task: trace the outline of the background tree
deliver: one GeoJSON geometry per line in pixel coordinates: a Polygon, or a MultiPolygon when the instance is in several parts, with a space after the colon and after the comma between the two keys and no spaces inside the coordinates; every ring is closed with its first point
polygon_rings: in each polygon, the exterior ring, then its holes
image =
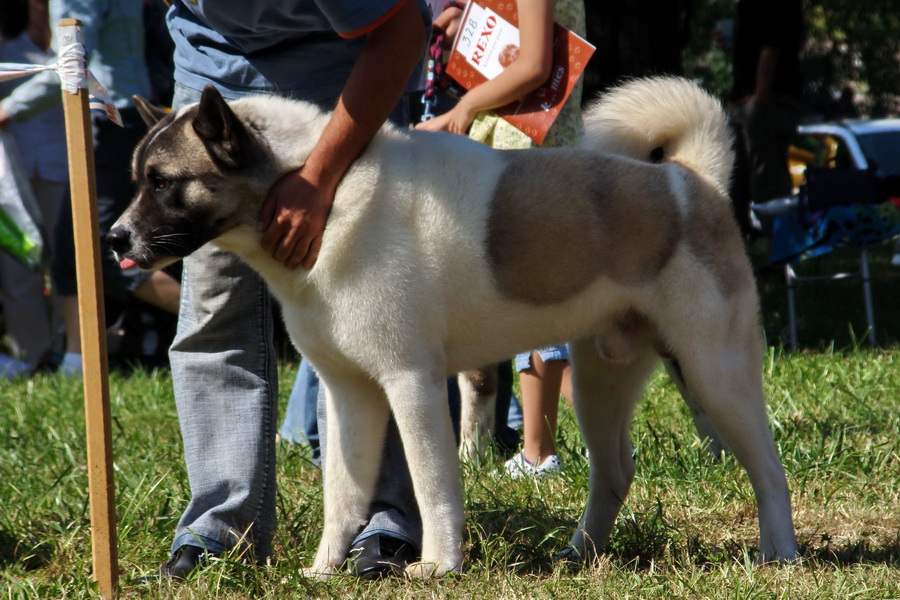
{"type": "MultiPolygon", "coordinates": [[[[716,46],[713,34],[716,21],[734,17],[737,0],[586,0],[587,37],[598,49],[585,74],[585,100],[589,102],[595,95],[626,77],[659,74],[681,74],[698,80],[713,93],[723,98],[731,87],[731,57],[729,51],[716,46]]],[[[895,0],[805,0],[806,41],[802,62],[809,119],[823,118],[843,88],[849,86],[856,90],[860,111],[867,117],[897,116],[900,107],[900,14],[895,0]]]]}
{"type": "Polygon", "coordinates": [[[691,12],[690,7],[697,0],[585,0],[588,40],[596,46],[597,50],[585,73],[584,100],[589,101],[598,93],[628,77],[668,74],[684,75],[683,55],[689,37],[691,12]]]}
{"type": "Polygon", "coordinates": [[[808,79],[807,87],[813,101],[826,95],[832,96],[849,84],[859,92],[860,106],[863,113],[873,117],[894,116],[900,109],[897,102],[900,97],[900,14],[896,0],[822,0],[806,3],[807,36],[808,41],[804,59],[804,69],[808,79]]]}
{"type": "MultiPolygon", "coordinates": [[[[860,110],[864,115],[874,117],[895,116],[900,108],[900,14],[895,0],[807,0],[804,4],[806,42],[801,64],[806,92],[808,119],[826,118],[842,89],[849,86],[856,91],[860,110]]],[[[685,48],[685,74],[700,79],[707,88],[721,96],[728,91],[731,79],[730,54],[714,44],[712,33],[716,20],[733,17],[736,0],[693,0],[692,34],[685,48]]]]}

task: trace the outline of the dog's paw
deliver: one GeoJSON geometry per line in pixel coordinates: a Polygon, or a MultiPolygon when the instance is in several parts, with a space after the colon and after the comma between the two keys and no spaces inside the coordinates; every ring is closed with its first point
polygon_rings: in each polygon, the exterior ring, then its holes
{"type": "Polygon", "coordinates": [[[300,573],[304,578],[322,582],[327,580],[337,572],[336,568],[332,566],[321,567],[313,566],[300,569],[300,573]]]}
{"type": "Polygon", "coordinates": [[[479,468],[483,465],[489,463],[489,451],[486,446],[481,446],[474,444],[462,444],[459,449],[458,455],[461,464],[468,465],[475,468],[479,468]]]}
{"type": "Polygon", "coordinates": [[[480,456],[477,444],[471,440],[465,440],[459,445],[458,455],[461,462],[465,463],[469,463],[477,465],[480,458],[480,456]]]}
{"type": "Polygon", "coordinates": [[[459,565],[449,566],[441,564],[437,562],[420,561],[418,562],[410,563],[405,570],[407,577],[415,579],[430,579],[442,577],[449,573],[459,571],[459,565]]]}

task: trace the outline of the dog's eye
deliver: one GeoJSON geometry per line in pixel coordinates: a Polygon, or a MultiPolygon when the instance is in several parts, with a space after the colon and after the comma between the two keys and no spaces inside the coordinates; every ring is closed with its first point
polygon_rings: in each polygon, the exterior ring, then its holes
{"type": "Polygon", "coordinates": [[[151,180],[151,185],[154,191],[161,192],[169,189],[171,182],[168,180],[158,177],[153,177],[151,180]]]}

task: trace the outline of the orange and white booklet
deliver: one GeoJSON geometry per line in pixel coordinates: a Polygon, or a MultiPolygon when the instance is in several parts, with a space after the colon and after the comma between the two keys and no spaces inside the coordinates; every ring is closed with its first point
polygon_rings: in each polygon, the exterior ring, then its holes
{"type": "MultiPolygon", "coordinates": [[[[517,57],[519,45],[517,2],[508,0],[469,0],[446,67],[446,72],[462,89],[469,90],[496,76],[517,57]]],[[[550,77],[546,83],[519,100],[493,110],[540,145],[596,49],[587,41],[555,22],[553,45],[553,64],[550,77]]]]}

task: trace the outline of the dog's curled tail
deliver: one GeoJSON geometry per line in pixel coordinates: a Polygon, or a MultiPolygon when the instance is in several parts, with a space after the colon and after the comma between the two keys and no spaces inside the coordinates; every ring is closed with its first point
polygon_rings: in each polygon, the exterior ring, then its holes
{"type": "Polygon", "coordinates": [[[720,102],[691,81],[677,77],[654,77],[631,80],[612,89],[584,110],[585,134],[580,145],[592,150],[623,155],[639,160],[654,162],[676,160],[711,179],[723,191],[727,191],[733,164],[732,138],[726,116],[720,102]]]}

